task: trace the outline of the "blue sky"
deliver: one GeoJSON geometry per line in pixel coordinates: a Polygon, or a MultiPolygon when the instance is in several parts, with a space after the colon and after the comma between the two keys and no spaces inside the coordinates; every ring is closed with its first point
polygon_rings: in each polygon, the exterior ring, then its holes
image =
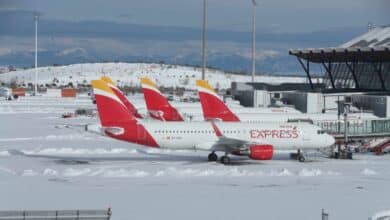
{"type": "MultiPolygon", "coordinates": [[[[7,8],[30,10],[37,10],[43,13],[43,19],[52,19],[78,21],[87,20],[96,20],[122,22],[139,24],[172,26],[199,27],[201,23],[202,0],[75,0],[58,1],[54,0],[0,0],[0,7],[7,8]]],[[[339,27],[365,25],[369,22],[382,25],[389,23],[390,17],[388,11],[390,4],[388,0],[271,0],[259,0],[257,21],[259,29],[281,32],[307,32],[339,27]]],[[[240,30],[249,30],[251,0],[208,0],[209,27],[215,29],[240,30]]]]}

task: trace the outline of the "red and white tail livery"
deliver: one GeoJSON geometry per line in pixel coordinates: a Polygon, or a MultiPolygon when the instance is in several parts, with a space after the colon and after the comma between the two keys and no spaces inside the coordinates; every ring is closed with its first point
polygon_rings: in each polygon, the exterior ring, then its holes
{"type": "Polygon", "coordinates": [[[168,101],[166,97],[159,91],[157,87],[153,81],[146,77],[141,77],[141,84],[147,108],[150,115],[153,118],[164,121],[183,121],[183,117],[180,114],[177,109],[172,106],[168,101]]]}
{"type": "Polygon", "coordinates": [[[218,95],[215,91],[206,81],[202,80],[197,80],[196,82],[198,89],[198,94],[201,101],[201,104],[205,120],[211,120],[220,119],[220,120],[228,122],[228,121],[233,122],[241,121],[240,120],[228,107],[218,95]]]}
{"type": "Polygon", "coordinates": [[[105,81],[101,80],[93,80],[92,82],[93,90],[95,95],[97,106],[98,111],[103,133],[113,138],[130,142],[148,146],[153,147],[158,147],[158,145],[143,125],[139,124],[135,116],[129,112],[126,106],[122,102],[116,95],[114,91],[107,85],[105,81]]]}
{"type": "Polygon", "coordinates": [[[102,76],[101,79],[103,81],[107,83],[107,84],[126,107],[131,114],[138,118],[142,118],[142,117],[138,112],[135,106],[130,102],[119,88],[115,86],[115,84],[111,79],[110,77],[106,76],[102,76]]]}

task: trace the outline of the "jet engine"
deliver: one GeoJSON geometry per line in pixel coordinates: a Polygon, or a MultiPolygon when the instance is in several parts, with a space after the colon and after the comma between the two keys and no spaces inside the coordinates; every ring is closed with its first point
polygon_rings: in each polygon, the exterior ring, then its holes
{"type": "Polygon", "coordinates": [[[273,146],[264,144],[265,145],[251,145],[249,148],[249,152],[250,150],[249,156],[251,159],[258,160],[271,160],[273,156],[273,146]]]}
{"type": "Polygon", "coordinates": [[[247,156],[252,159],[255,160],[271,160],[273,156],[273,146],[268,144],[260,144],[256,145],[248,145],[246,146],[242,149],[231,152],[234,155],[243,156],[247,156]]]}

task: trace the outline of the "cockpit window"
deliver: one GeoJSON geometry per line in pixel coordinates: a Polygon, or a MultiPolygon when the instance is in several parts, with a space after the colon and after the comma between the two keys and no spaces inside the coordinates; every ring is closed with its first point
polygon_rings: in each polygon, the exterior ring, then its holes
{"type": "Polygon", "coordinates": [[[324,134],[327,133],[323,130],[317,130],[317,134],[324,134]]]}

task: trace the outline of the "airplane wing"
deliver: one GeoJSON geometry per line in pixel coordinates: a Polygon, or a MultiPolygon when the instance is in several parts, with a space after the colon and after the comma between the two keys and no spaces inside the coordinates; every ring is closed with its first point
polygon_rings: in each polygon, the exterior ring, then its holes
{"type": "Polygon", "coordinates": [[[219,137],[218,141],[213,144],[212,149],[218,151],[220,151],[231,152],[236,150],[245,148],[246,145],[250,143],[249,142],[244,140],[237,139],[225,137],[226,136],[222,136],[220,137],[219,137]]]}
{"type": "Polygon", "coordinates": [[[229,152],[227,153],[236,152],[242,150],[247,150],[250,145],[255,144],[265,144],[267,143],[248,142],[250,141],[234,138],[232,138],[224,136],[213,121],[211,121],[212,126],[218,138],[218,139],[213,145],[211,150],[229,152]]]}

